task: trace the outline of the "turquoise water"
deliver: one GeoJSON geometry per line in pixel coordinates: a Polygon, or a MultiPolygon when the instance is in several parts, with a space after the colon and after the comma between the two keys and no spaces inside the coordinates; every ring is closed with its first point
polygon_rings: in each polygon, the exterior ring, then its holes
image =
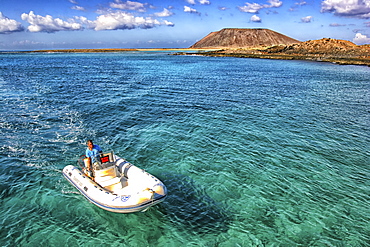
{"type": "Polygon", "coordinates": [[[0,200],[0,246],[113,246],[367,246],[370,242],[370,158],[369,147],[370,135],[370,68],[357,66],[341,66],[328,63],[189,56],[171,56],[164,53],[143,53],[82,54],[0,54],[0,200]],[[165,201],[144,213],[118,214],[105,211],[91,204],[64,179],[61,172],[64,166],[75,163],[80,154],[84,152],[86,139],[92,139],[105,150],[111,150],[161,179],[166,184],[169,194],[165,201]]]}

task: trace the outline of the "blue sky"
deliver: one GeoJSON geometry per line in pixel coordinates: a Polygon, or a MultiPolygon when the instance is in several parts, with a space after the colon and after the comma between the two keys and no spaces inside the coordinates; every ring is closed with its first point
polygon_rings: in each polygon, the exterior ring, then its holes
{"type": "Polygon", "coordinates": [[[0,0],[0,50],[23,50],[46,49],[81,48],[187,48],[211,32],[220,30],[224,28],[267,28],[281,33],[301,41],[329,38],[349,40],[357,44],[370,43],[370,0],[227,0],[142,0],[136,1],[114,0],[0,0]]]}

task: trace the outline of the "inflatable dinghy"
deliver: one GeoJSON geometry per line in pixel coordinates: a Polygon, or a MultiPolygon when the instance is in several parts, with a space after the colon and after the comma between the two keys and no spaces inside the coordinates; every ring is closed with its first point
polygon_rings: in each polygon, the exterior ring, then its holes
{"type": "Polygon", "coordinates": [[[126,161],[126,160],[115,155],[111,152],[106,154],[101,155],[93,165],[93,176],[84,173],[86,161],[88,160],[84,157],[80,157],[79,162],[81,169],[75,166],[71,165],[66,166],[63,170],[64,177],[74,186],[92,203],[99,207],[108,211],[120,213],[128,213],[145,211],[150,207],[163,201],[167,195],[167,190],[164,184],[158,179],[152,175],[126,161]]]}

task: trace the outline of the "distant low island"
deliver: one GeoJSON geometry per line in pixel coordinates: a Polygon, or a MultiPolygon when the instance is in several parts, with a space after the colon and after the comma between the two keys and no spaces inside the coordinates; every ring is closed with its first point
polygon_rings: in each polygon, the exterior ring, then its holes
{"type": "Polygon", "coordinates": [[[279,33],[268,29],[256,29],[226,28],[216,32],[212,32],[188,48],[166,49],[167,48],[149,49],[76,49],[54,50],[42,50],[30,51],[33,53],[92,53],[118,52],[147,51],[174,51],[176,55],[186,55],[223,56],[249,58],[277,59],[292,60],[309,60],[326,62],[330,62],[343,65],[363,65],[370,66],[370,45],[357,45],[349,41],[326,38],[302,42],[279,33]]]}
{"type": "MultiPolygon", "coordinates": [[[[176,51],[187,50],[187,48],[136,48],[138,49],[132,48],[134,49],[126,48],[93,48],[89,49],[52,49],[44,50],[24,51],[27,53],[103,53],[122,52],[143,51],[176,51]]],[[[189,49],[192,50],[199,50],[197,49],[189,49]]]]}

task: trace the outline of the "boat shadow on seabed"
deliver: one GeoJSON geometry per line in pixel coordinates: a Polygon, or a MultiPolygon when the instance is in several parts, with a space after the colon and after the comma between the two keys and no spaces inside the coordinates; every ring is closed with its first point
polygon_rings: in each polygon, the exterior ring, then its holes
{"type": "Polygon", "coordinates": [[[168,191],[167,200],[160,205],[159,210],[164,214],[170,217],[171,221],[181,230],[185,229],[200,234],[214,234],[227,231],[231,220],[228,212],[224,205],[214,200],[206,194],[203,187],[196,185],[191,178],[181,174],[170,174],[162,174],[161,179],[166,184],[168,191]]]}

